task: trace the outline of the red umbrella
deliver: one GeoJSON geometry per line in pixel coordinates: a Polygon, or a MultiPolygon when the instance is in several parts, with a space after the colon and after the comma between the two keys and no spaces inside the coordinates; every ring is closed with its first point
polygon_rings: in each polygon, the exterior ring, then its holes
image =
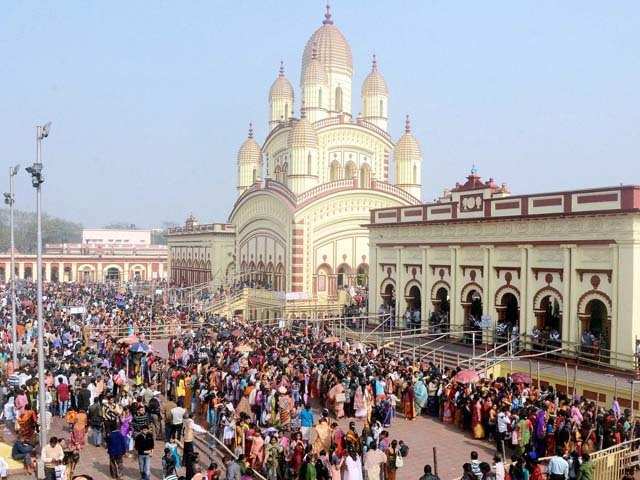
{"type": "Polygon", "coordinates": [[[511,377],[514,383],[518,384],[520,383],[529,385],[533,382],[532,381],[531,377],[527,374],[522,372],[516,372],[511,375],[511,377]]]}
{"type": "Polygon", "coordinates": [[[454,380],[460,383],[475,383],[479,381],[480,377],[477,372],[473,370],[468,369],[466,370],[462,370],[455,375],[454,380]]]}

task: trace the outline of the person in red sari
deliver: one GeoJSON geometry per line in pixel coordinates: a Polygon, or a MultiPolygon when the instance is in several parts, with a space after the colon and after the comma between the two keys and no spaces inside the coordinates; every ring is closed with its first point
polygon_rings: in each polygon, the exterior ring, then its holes
{"type": "Polygon", "coordinates": [[[292,453],[291,455],[290,464],[293,472],[298,473],[302,465],[305,453],[305,446],[300,432],[296,433],[293,441],[290,447],[292,453]]]}
{"type": "Polygon", "coordinates": [[[404,415],[407,420],[412,420],[415,416],[415,398],[413,386],[410,382],[407,382],[406,386],[403,391],[402,396],[402,406],[404,415]]]}
{"type": "Polygon", "coordinates": [[[482,422],[482,404],[480,399],[476,399],[472,405],[472,412],[471,424],[473,436],[476,439],[483,439],[485,435],[484,428],[482,422]]]}

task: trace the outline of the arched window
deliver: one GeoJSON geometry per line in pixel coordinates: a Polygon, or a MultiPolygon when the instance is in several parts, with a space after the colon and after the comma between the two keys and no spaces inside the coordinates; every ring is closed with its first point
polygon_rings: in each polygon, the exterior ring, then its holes
{"type": "Polygon", "coordinates": [[[418,183],[417,178],[417,167],[415,164],[413,167],[413,184],[417,184],[418,183]]]}
{"type": "Polygon", "coordinates": [[[319,89],[318,92],[318,107],[321,108],[322,108],[322,89],[319,89]]]}
{"type": "Polygon", "coordinates": [[[384,104],[382,98],[379,102],[379,115],[380,117],[384,117],[384,104]]]}
{"type": "Polygon", "coordinates": [[[371,171],[370,166],[366,163],[364,163],[361,168],[360,171],[360,188],[370,188],[371,180],[371,171]]]}
{"type": "Polygon", "coordinates": [[[289,107],[288,103],[285,103],[284,114],[284,119],[285,121],[288,120],[289,114],[289,107]]]}
{"type": "Polygon", "coordinates": [[[330,168],[330,181],[340,180],[340,163],[336,160],[335,160],[331,163],[330,168]]]}
{"type": "Polygon", "coordinates": [[[308,153],[307,164],[307,170],[309,175],[313,174],[312,173],[312,159],[311,152],[308,153]]]}
{"type": "Polygon", "coordinates": [[[353,161],[349,161],[346,166],[345,169],[345,179],[352,179],[356,176],[356,172],[357,168],[354,162],[353,161]]]}
{"type": "Polygon", "coordinates": [[[342,89],[338,86],[335,91],[335,111],[338,112],[342,112],[343,110],[343,96],[342,89]]]}

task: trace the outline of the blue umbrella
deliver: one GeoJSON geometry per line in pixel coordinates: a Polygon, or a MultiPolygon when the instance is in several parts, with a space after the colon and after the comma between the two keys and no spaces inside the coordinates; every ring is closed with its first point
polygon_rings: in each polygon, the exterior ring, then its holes
{"type": "Polygon", "coordinates": [[[139,343],[134,344],[130,347],[130,351],[134,353],[147,353],[149,350],[149,346],[141,342],[137,342],[139,343]]]}

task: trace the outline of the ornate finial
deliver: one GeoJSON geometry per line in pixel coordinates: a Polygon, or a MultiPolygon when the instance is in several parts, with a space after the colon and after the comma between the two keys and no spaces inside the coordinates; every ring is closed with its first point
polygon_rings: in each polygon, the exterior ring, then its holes
{"type": "Polygon", "coordinates": [[[325,18],[322,23],[324,24],[322,25],[332,25],[333,23],[331,12],[331,8],[329,4],[327,3],[326,7],[326,11],[324,16],[325,18]]]}
{"type": "Polygon", "coordinates": [[[372,57],[372,71],[376,71],[377,69],[377,63],[376,54],[374,53],[372,57]]]}
{"type": "Polygon", "coordinates": [[[282,77],[284,76],[284,64],[283,60],[280,61],[279,76],[282,77]]]}
{"type": "Polygon", "coordinates": [[[253,131],[252,122],[249,123],[248,138],[253,138],[254,133],[253,131]]]}
{"type": "Polygon", "coordinates": [[[475,176],[476,175],[478,170],[477,169],[476,165],[474,164],[472,164],[471,173],[471,175],[475,176]]]}
{"type": "Polygon", "coordinates": [[[405,124],[405,133],[410,133],[411,131],[411,127],[410,118],[408,114],[406,115],[405,124]]]}

